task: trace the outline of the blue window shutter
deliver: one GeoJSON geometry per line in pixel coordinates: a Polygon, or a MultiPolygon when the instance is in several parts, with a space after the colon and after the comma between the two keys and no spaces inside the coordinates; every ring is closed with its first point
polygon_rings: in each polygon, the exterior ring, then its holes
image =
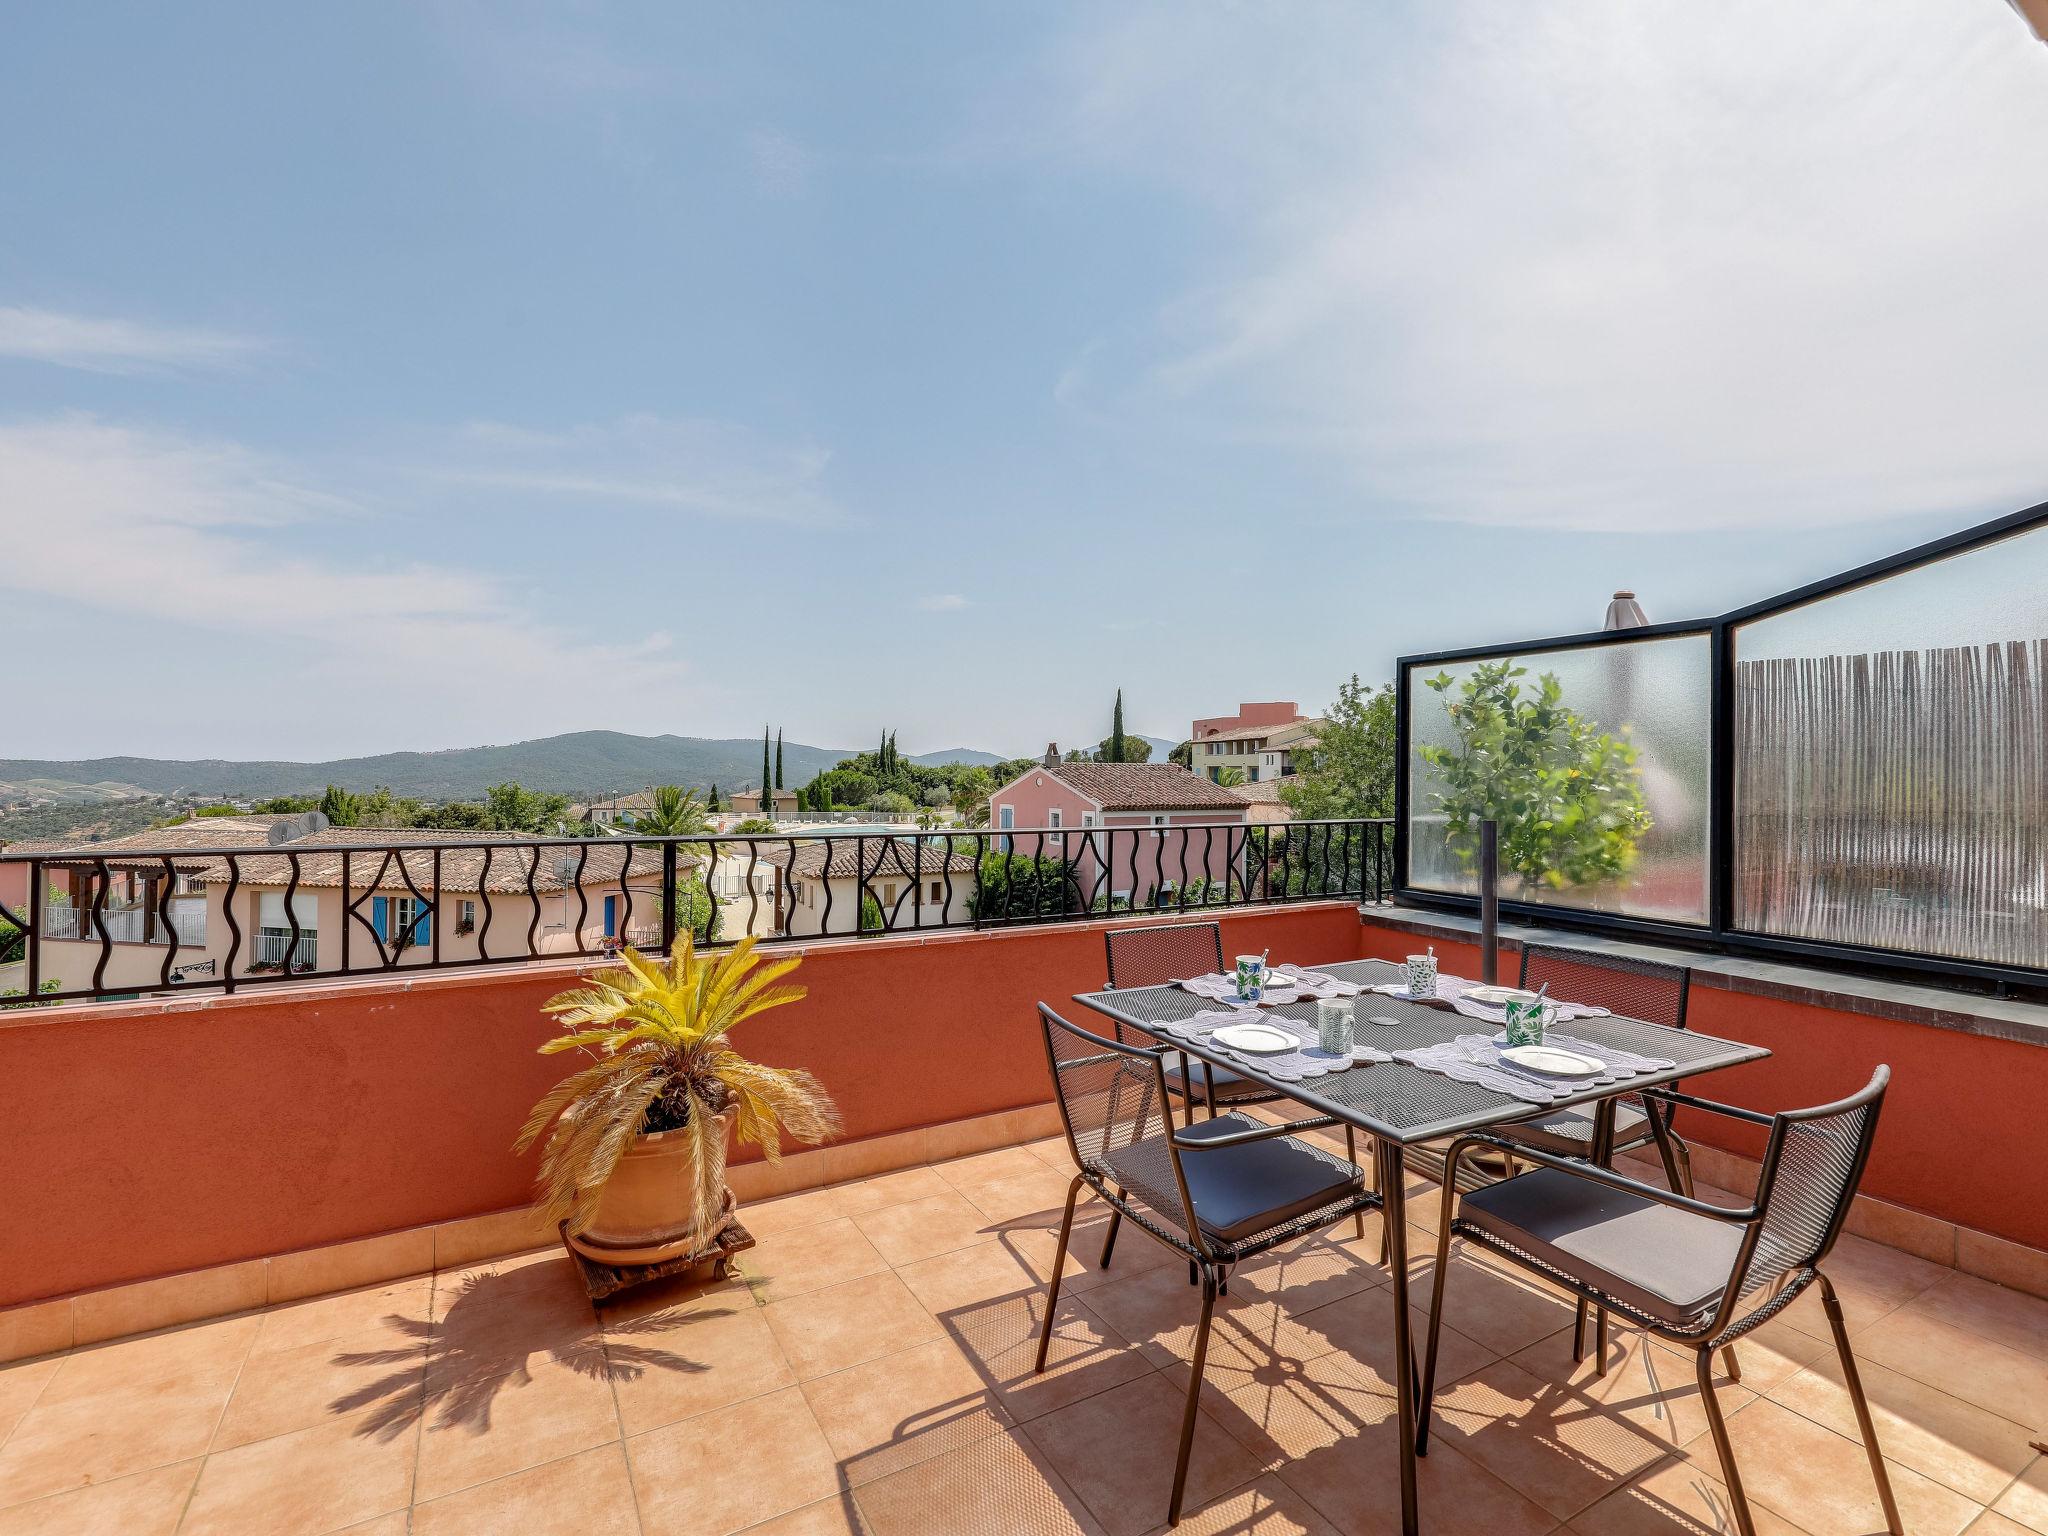
{"type": "Polygon", "coordinates": [[[432,912],[430,907],[423,907],[415,930],[414,941],[418,946],[425,947],[431,944],[432,928],[432,912]]]}
{"type": "Polygon", "coordinates": [[[387,938],[388,905],[386,897],[378,896],[372,900],[372,927],[380,943],[387,938]]]}
{"type": "Polygon", "coordinates": [[[616,937],[616,909],[617,897],[608,895],[604,900],[603,921],[604,925],[603,932],[606,937],[616,937]]]}

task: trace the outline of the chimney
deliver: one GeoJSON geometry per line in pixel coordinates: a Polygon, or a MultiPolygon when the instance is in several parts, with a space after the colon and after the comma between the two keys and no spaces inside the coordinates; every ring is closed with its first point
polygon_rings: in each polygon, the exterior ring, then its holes
{"type": "Polygon", "coordinates": [[[1620,590],[1615,592],[1606,612],[1603,624],[1604,631],[1617,631],[1647,626],[1649,622],[1633,591],[1620,590]]]}
{"type": "Polygon", "coordinates": [[[1051,768],[1057,766],[1061,760],[1056,742],[1049,742],[1042,763],[1044,767],[1051,768]]]}

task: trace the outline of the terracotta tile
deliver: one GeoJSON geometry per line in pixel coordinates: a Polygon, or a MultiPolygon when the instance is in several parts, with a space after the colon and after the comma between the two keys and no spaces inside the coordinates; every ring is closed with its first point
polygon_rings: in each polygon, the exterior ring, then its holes
{"type": "Polygon", "coordinates": [[[932,1256],[994,1239],[991,1220],[960,1194],[949,1192],[882,1208],[854,1217],[855,1225],[890,1265],[910,1264],[932,1256]]]}
{"type": "Polygon", "coordinates": [[[606,1356],[624,1430],[630,1436],[741,1400],[794,1385],[797,1380],[760,1309],[749,1304],[742,1309],[717,1305],[627,1324],[606,1331],[606,1356]]]}
{"type": "Polygon", "coordinates": [[[2048,1358],[2048,1300],[1968,1275],[1952,1274],[1906,1305],[1911,1311],[1966,1330],[2004,1346],[2039,1358],[2048,1358]]]}
{"type": "Polygon", "coordinates": [[[538,1356],[498,1374],[477,1372],[456,1376],[437,1376],[438,1365],[430,1365],[426,1380],[415,1499],[428,1500],[601,1445],[619,1437],[619,1424],[608,1367],[600,1347],[566,1361],[538,1356]]]}
{"type": "Polygon", "coordinates": [[[74,1343],[72,1301],[69,1297],[0,1310],[0,1363],[26,1359],[66,1349],[74,1343]]]}
{"type": "Polygon", "coordinates": [[[1055,1171],[1070,1177],[1074,1171],[1074,1157],[1062,1132],[1047,1137],[1025,1143],[1025,1149],[1055,1171]]]}
{"type": "MultiPolygon", "coordinates": [[[[977,1185],[964,1193],[988,1221],[1006,1227],[1027,1225],[1055,1231],[1062,1216],[1071,1181],[1041,1167],[1039,1171],[977,1185]]],[[[1083,1185],[1080,1199],[1086,1202],[1091,1192],[1083,1185]]]]}
{"type": "MultiPolygon", "coordinates": [[[[1696,1356],[1692,1351],[1666,1345],[1630,1328],[1611,1327],[1604,1375],[1600,1374],[1590,1354],[1584,1362],[1572,1362],[1567,1336],[1545,1340],[1511,1357],[1512,1363],[1534,1377],[1559,1388],[1586,1413],[1621,1419],[1672,1452],[1708,1432],[1709,1427],[1699,1395],[1696,1356]]],[[[1737,1410],[1757,1395],[1752,1387],[1717,1376],[1715,1390],[1724,1415],[1737,1410]]]]}
{"type": "MultiPolygon", "coordinates": [[[[1740,1384],[1763,1394],[1812,1362],[1833,1351],[1832,1341],[1815,1337],[1795,1327],[1781,1317],[1775,1317],[1739,1340],[1734,1347],[1740,1368],[1740,1384]]],[[[1723,1354],[1717,1350],[1712,1360],[1716,1383],[1728,1382],[1723,1354]]],[[[1865,1356],[1860,1341],[1857,1346],[1860,1361],[1865,1356]]]]}
{"type": "Polygon", "coordinates": [[[2048,1455],[2038,1456],[1992,1506],[1997,1512],[2018,1522],[2034,1531],[2048,1533],[2048,1455]]]}
{"type": "MultiPolygon", "coordinates": [[[[1183,1393],[1154,1373],[1032,1420],[1024,1429],[1059,1475],[1085,1502],[1108,1536],[1137,1536],[1165,1520],[1184,1409],[1183,1393]]],[[[1262,1469],[1241,1444],[1206,1413],[1199,1413],[1188,1477],[1188,1499],[1203,1504],[1254,1479],[1262,1469]]]]}
{"type": "Polygon", "coordinates": [[[920,1165],[881,1173],[838,1185],[837,1190],[842,1210],[849,1215],[857,1215],[916,1200],[928,1199],[955,1191],[930,1168],[920,1165]]]}
{"type": "Polygon", "coordinates": [[[433,1279],[426,1276],[273,1306],[264,1313],[253,1349],[256,1354],[282,1351],[381,1330],[395,1343],[408,1337],[424,1338],[431,1330],[433,1279]]]}
{"type": "Polygon", "coordinates": [[[726,1410],[635,1437],[626,1445],[644,1531],[650,1536],[720,1536],[834,1496],[840,1486],[835,1459],[800,1390],[792,1388],[753,1399],[726,1410]],[[715,1477],[705,1476],[707,1466],[718,1469],[715,1477]]]}
{"type": "Polygon", "coordinates": [[[1020,1177],[1040,1178],[1048,1171],[1046,1163],[1025,1146],[1016,1145],[931,1162],[932,1171],[954,1188],[971,1196],[975,1188],[1020,1177]]]}
{"type": "Polygon", "coordinates": [[[2030,1530],[2014,1521],[1993,1511],[1985,1511],[1967,1529],[1971,1536],[2031,1536],[2030,1530]]]}
{"type": "Polygon", "coordinates": [[[815,1292],[771,1303],[763,1313],[800,1381],[887,1355],[940,1336],[943,1330],[894,1273],[884,1271],[815,1292]]]}
{"type": "MultiPolygon", "coordinates": [[[[1728,1417],[1729,1437],[1745,1491],[1753,1503],[1766,1506],[1813,1536],[1861,1536],[1884,1529],[1881,1507],[1862,1443],[1838,1434],[1764,1397],[1728,1417]]],[[[1955,1536],[1978,1514],[1979,1505],[1916,1472],[1887,1459],[1890,1480],[1905,1528],[1916,1536],[1955,1536]]],[[[1679,1454],[1701,1470],[1717,1477],[1721,1469],[1711,1437],[1701,1437],[1679,1454]]]]}
{"type": "MultiPolygon", "coordinates": [[[[1226,1364],[1208,1364],[1204,1373],[1203,1410],[1251,1453],[1258,1465],[1274,1469],[1335,1445],[1382,1419],[1394,1403],[1389,1387],[1335,1355],[1326,1355],[1279,1369],[1244,1369],[1226,1364]]],[[[1181,1363],[1159,1373],[1177,1395],[1185,1393],[1190,1366],[1181,1363]]]]}
{"type": "Polygon", "coordinates": [[[199,1320],[217,1318],[262,1307],[266,1298],[265,1261],[259,1260],[194,1271],[78,1295],[72,1299],[75,1342],[81,1344],[119,1338],[199,1320]]]}
{"type": "Polygon", "coordinates": [[[860,1486],[1004,1429],[1012,1422],[990,1386],[951,1340],[939,1340],[805,1383],[804,1391],[813,1413],[839,1461],[842,1478],[850,1485],[860,1486]]]}
{"type": "Polygon", "coordinates": [[[334,1536],[408,1536],[410,1510],[400,1510],[386,1515],[348,1527],[334,1536]]]}
{"type": "MultiPolygon", "coordinates": [[[[1082,1289],[1169,1265],[1185,1271],[1185,1258],[1125,1222],[1112,1254],[1112,1267],[1106,1271],[1099,1266],[1110,1217],[1109,1209],[1100,1202],[1087,1199],[1085,1190],[1070,1240],[1065,1283],[1082,1289]]],[[[1060,1212],[1049,1220],[1029,1219],[1000,1223],[998,1234],[1001,1241],[1028,1259],[1040,1277],[1048,1276],[1056,1247],[1060,1212]]]]}
{"type": "MultiPolygon", "coordinates": [[[[922,1171],[927,1160],[928,1134],[923,1128],[828,1145],[816,1153],[822,1175],[819,1182],[848,1185],[899,1172],[922,1171]]],[[[937,1192],[927,1189],[919,1194],[937,1192]]]]}
{"type": "Polygon", "coordinates": [[[561,1255],[547,1255],[541,1262],[495,1269],[472,1270],[437,1277],[434,1301],[433,1363],[438,1373],[446,1376],[468,1370],[501,1371],[529,1357],[582,1352],[595,1342],[599,1324],[575,1271],[561,1255]]]}
{"type": "MultiPolygon", "coordinates": [[[[1684,1458],[1670,1457],[1631,1483],[1577,1515],[1565,1529],[1579,1536],[1731,1536],[1736,1529],[1726,1488],[1715,1474],[1684,1458]]],[[[1757,1536],[1806,1536],[1798,1527],[1752,1500],[1750,1509],[1757,1536]]]]}
{"type": "MultiPolygon", "coordinates": [[[[1454,1249],[1445,1285],[1444,1310],[1445,1323],[1499,1354],[1511,1354],[1572,1325],[1575,1305],[1564,1293],[1501,1260],[1466,1249],[1454,1249]]],[[[1426,1263],[1417,1265],[1409,1282],[1411,1305],[1427,1309],[1434,1281],[1434,1254],[1426,1263]]]]}
{"type": "Polygon", "coordinates": [[[1045,1315],[1045,1294],[1034,1292],[948,1312],[944,1319],[946,1331],[992,1387],[1013,1419],[1024,1421],[1144,1375],[1152,1369],[1139,1350],[1088,1309],[1080,1299],[1063,1294],[1054,1322],[1044,1373],[1035,1370],[1039,1331],[1045,1315]]]}
{"type": "Polygon", "coordinates": [[[30,1410],[43,1393],[62,1363],[61,1357],[50,1356],[0,1367],[0,1446],[4,1444],[16,1425],[30,1410]]]}
{"type": "Polygon", "coordinates": [[[418,1227],[364,1239],[272,1256],[267,1261],[267,1300],[272,1304],[346,1290],[358,1290],[403,1278],[429,1275],[434,1267],[434,1239],[432,1227],[418,1227]]]}
{"type": "MultiPolygon", "coordinates": [[[[994,1241],[948,1252],[901,1268],[896,1272],[922,1304],[942,1321],[949,1310],[1044,1289],[1053,1250],[1048,1244],[1041,1257],[1023,1249],[1006,1234],[994,1241]]],[[[1069,1252],[1064,1289],[1085,1290],[1079,1257],[1069,1252]]]]}
{"type": "MultiPolygon", "coordinates": [[[[1878,1441],[1888,1459],[1901,1463],[1981,1503],[1992,1503],[2032,1459],[2028,1430],[1980,1407],[1872,1362],[1859,1360],[1859,1374],[1876,1423],[1878,1441]]],[[[1851,1439],[1858,1438],[1858,1425],[1842,1376],[1839,1358],[1831,1351],[1769,1392],[1769,1398],[1851,1439]]]]}
{"type": "Polygon", "coordinates": [[[491,1533],[516,1531],[522,1536],[637,1536],[640,1528],[630,1476],[621,1444],[609,1444],[419,1505],[412,1510],[412,1536],[487,1536],[491,1533]]]}
{"type": "Polygon", "coordinates": [[[744,1536],[872,1536],[872,1528],[862,1516],[849,1489],[834,1498],[825,1499],[748,1529],[744,1536]]]}
{"type": "MultiPolygon", "coordinates": [[[[1389,1287],[1378,1287],[1337,1300],[1297,1318],[1298,1324],[1316,1338],[1321,1350],[1337,1353],[1376,1380],[1390,1386],[1396,1370],[1393,1293],[1389,1287]]],[[[1441,1329],[1437,1374],[1439,1386],[1448,1385],[1496,1358],[1494,1352],[1447,1323],[1441,1329]]],[[[1410,1323],[1412,1344],[1419,1370],[1426,1349],[1428,1318],[1421,1305],[1411,1298],[1410,1323]]]]}
{"type": "MultiPolygon", "coordinates": [[[[1840,1238],[1823,1266],[1837,1291],[1850,1332],[1859,1332],[1954,1274],[1952,1270],[1900,1251],[1864,1239],[1846,1236],[1840,1238]]],[[[1780,1315],[1788,1322],[1816,1336],[1832,1339],[1819,1285],[1814,1284],[1780,1315]]]]}
{"type": "MultiPolygon", "coordinates": [[[[1201,1309],[1201,1289],[1188,1283],[1186,1271],[1178,1266],[1166,1266],[1105,1284],[1087,1292],[1090,1309],[1143,1349],[1155,1368],[1191,1356],[1201,1309]]],[[[1277,1358],[1306,1359],[1327,1351],[1328,1345],[1322,1336],[1265,1300],[1231,1294],[1216,1303],[1209,1347],[1211,1357],[1255,1367],[1277,1358]]]]}
{"type": "Polygon", "coordinates": [[[178,1524],[202,1463],[195,1459],[108,1481],[0,1511],[0,1536],[100,1536],[107,1532],[119,1532],[123,1536],[171,1536],[178,1524]]]}
{"type": "Polygon", "coordinates": [[[1101,1529],[1077,1494],[1067,1486],[1036,1446],[1016,1431],[992,1436],[863,1487],[857,1495],[860,1510],[875,1536],[1102,1536],[1101,1529]]]}
{"type": "Polygon", "coordinates": [[[1349,1235],[1348,1226],[1266,1254],[1233,1272],[1230,1277],[1231,1294],[1249,1299],[1269,1301],[1296,1317],[1387,1281],[1387,1274],[1371,1260],[1376,1251],[1376,1228],[1368,1227],[1368,1244],[1335,1240],[1337,1230],[1349,1235]]]}
{"type": "Polygon", "coordinates": [[[252,1533],[316,1533],[333,1531],[406,1506],[412,1488],[417,1437],[408,1433],[389,1440],[364,1431],[359,1421],[340,1420],[215,1454],[205,1464],[180,1531],[182,1536],[246,1536],[252,1533]]]}
{"type": "Polygon", "coordinates": [[[1971,1275],[2022,1291],[2037,1297],[2048,1298],[2048,1253],[1994,1236],[1958,1228],[1958,1268],[1971,1275]]]}
{"type": "Polygon", "coordinates": [[[543,1220],[530,1206],[441,1223],[433,1228],[433,1266],[440,1271],[560,1245],[558,1230],[543,1220]]]}
{"type": "Polygon", "coordinates": [[[1854,1200],[1844,1228],[1849,1233],[1939,1264],[1952,1265],[1957,1260],[1958,1230],[1952,1222],[1860,1194],[1854,1200]]]}
{"type": "Polygon", "coordinates": [[[65,1357],[39,1406],[128,1387],[140,1382],[176,1377],[193,1380],[217,1378],[228,1384],[249,1353],[261,1323],[258,1316],[239,1316],[78,1348],[65,1357]]]}
{"type": "Polygon", "coordinates": [[[2039,1432],[2048,1428],[2048,1361],[2018,1351],[1910,1308],[1902,1308],[1855,1338],[1857,1358],[1887,1366],[2039,1432]]]}
{"type": "Polygon", "coordinates": [[[243,1334],[240,1350],[226,1359],[186,1350],[187,1368],[166,1367],[175,1358],[159,1351],[153,1355],[119,1346],[68,1357],[0,1449],[0,1508],[204,1455],[231,1389],[250,1334],[243,1334]]]}
{"type": "Polygon", "coordinates": [[[757,1203],[747,1203],[739,1213],[740,1222],[758,1239],[846,1216],[838,1188],[825,1187],[800,1191],[757,1203]]]}
{"type": "Polygon", "coordinates": [[[425,1338],[404,1338],[382,1330],[355,1337],[254,1354],[245,1362],[211,1445],[215,1452],[341,1418],[369,1413],[376,1419],[376,1432],[385,1436],[409,1432],[418,1421],[418,1404],[428,1361],[425,1338]]]}
{"type": "Polygon", "coordinates": [[[844,1217],[767,1236],[737,1257],[734,1267],[762,1300],[774,1300],[795,1296],[887,1269],[887,1263],[850,1218],[844,1217]]]}
{"type": "MultiPolygon", "coordinates": [[[[1539,1378],[1503,1359],[1436,1393],[1434,1436],[1456,1448],[1562,1520],[1571,1517],[1663,1459],[1673,1447],[1671,1439],[1565,1385],[1539,1378]]],[[[1639,1348],[1635,1362],[1640,1368],[1657,1362],[1654,1350],[1647,1359],[1639,1348]]]]}
{"type": "Polygon", "coordinates": [[[1259,1536],[1341,1536],[1301,1497],[1276,1476],[1268,1474],[1249,1485],[1223,1495],[1200,1508],[1186,1507],[1178,1527],[1159,1526],[1150,1536],[1259,1536]]]}
{"type": "MultiPolygon", "coordinates": [[[[1345,1439],[1279,1466],[1277,1475],[1348,1536],[1393,1536],[1402,1529],[1399,1490],[1399,1433],[1393,1396],[1374,1394],[1353,1401],[1353,1417],[1364,1421],[1376,1407],[1383,1417],[1356,1425],[1345,1439]]],[[[1551,1515],[1449,1445],[1438,1441],[1417,1465],[1418,1502],[1425,1528],[1439,1536],[1452,1532],[1488,1536],[1539,1536],[1556,1525],[1551,1515]]]]}

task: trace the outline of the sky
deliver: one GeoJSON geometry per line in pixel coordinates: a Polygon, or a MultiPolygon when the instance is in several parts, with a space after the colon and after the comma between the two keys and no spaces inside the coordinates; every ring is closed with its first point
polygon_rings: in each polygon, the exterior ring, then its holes
{"type": "Polygon", "coordinates": [[[2048,51],[2001,0],[1577,0],[1389,5],[195,4],[16,7],[0,73],[0,756],[312,757],[506,742],[582,728],[861,744],[893,726],[906,753],[964,745],[1012,754],[1102,736],[1119,686],[1131,729],[1169,738],[1247,698],[1326,703],[1346,676],[1386,679],[1398,654],[1596,628],[1611,591],[1632,586],[1656,621],[1710,615],[2048,497],[2048,51]]]}

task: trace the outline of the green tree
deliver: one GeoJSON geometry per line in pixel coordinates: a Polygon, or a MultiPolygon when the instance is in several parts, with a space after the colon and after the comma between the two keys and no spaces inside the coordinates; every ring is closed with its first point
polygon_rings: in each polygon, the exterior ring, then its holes
{"type": "Polygon", "coordinates": [[[243,814],[238,808],[229,804],[215,804],[196,808],[192,814],[197,818],[212,818],[233,817],[243,814]]]}
{"type": "Polygon", "coordinates": [[[1281,786],[1281,796],[1296,818],[1307,820],[1391,817],[1394,813],[1397,702],[1391,683],[1367,690],[1355,674],[1342,687],[1316,733],[1316,745],[1294,749],[1295,775],[1281,786]]]}
{"type": "Polygon", "coordinates": [[[691,933],[697,943],[713,942],[718,938],[722,919],[719,904],[704,888],[700,877],[693,879],[684,877],[677,880],[675,887],[676,930],[679,935],[686,930],[691,933]]]}
{"type": "Polygon", "coordinates": [[[861,932],[875,932],[883,929],[883,915],[878,901],[870,894],[862,893],[859,909],[859,926],[861,932]]]}
{"type": "Polygon", "coordinates": [[[707,810],[716,813],[721,807],[719,792],[717,785],[714,781],[710,786],[707,802],[707,810]]]}
{"type": "Polygon", "coordinates": [[[11,964],[24,958],[26,941],[23,930],[4,917],[0,915],[0,965],[11,964]]]}
{"type": "Polygon", "coordinates": [[[865,808],[878,813],[898,815],[910,813],[915,807],[909,796],[894,790],[883,790],[878,792],[867,801],[865,808]]]}
{"type": "Polygon", "coordinates": [[[752,817],[741,820],[728,830],[734,834],[744,835],[773,833],[775,829],[774,823],[766,819],[758,817],[752,817]]]}
{"type": "Polygon", "coordinates": [[[976,888],[970,904],[975,916],[983,921],[1061,914],[1085,910],[1087,898],[1060,858],[991,851],[980,860],[976,888]]]}
{"type": "Polygon", "coordinates": [[[1557,675],[1542,673],[1532,694],[1523,688],[1528,669],[1507,660],[1477,664],[1461,685],[1447,670],[1424,682],[1443,698],[1457,745],[1418,747],[1418,754],[1437,774],[1430,798],[1445,818],[1445,837],[1462,864],[1476,863],[1479,823],[1489,818],[1499,823],[1501,865],[1533,889],[1593,885],[1625,877],[1636,861],[1641,837],[1652,827],[1637,767],[1638,750],[1564,704],[1557,675]]]}
{"type": "MultiPolygon", "coordinates": [[[[1106,737],[1097,747],[1092,756],[1095,761],[1104,762],[1121,761],[1135,763],[1149,762],[1152,750],[1150,743],[1136,735],[1128,735],[1123,738],[1123,758],[1110,756],[1114,746],[1114,737],[1106,737]]],[[[1080,756],[1085,760],[1090,754],[1084,754],[1080,756]]]]}
{"type": "Polygon", "coordinates": [[[1244,768],[1229,765],[1219,771],[1215,781],[1220,787],[1229,788],[1241,787],[1247,782],[1244,768]]]}
{"type": "Polygon", "coordinates": [[[691,790],[675,785],[650,787],[651,807],[636,818],[634,830],[658,837],[685,836],[705,832],[709,826],[706,808],[691,790]]]}
{"type": "Polygon", "coordinates": [[[980,766],[970,766],[955,779],[952,792],[952,804],[964,823],[970,826],[984,826],[989,818],[989,797],[997,787],[988,769],[980,766]]]}
{"type": "Polygon", "coordinates": [[[774,787],[779,790],[784,788],[783,732],[779,727],[776,732],[774,766],[774,787]]]}
{"type": "Polygon", "coordinates": [[[446,804],[425,809],[414,819],[414,825],[424,829],[449,830],[490,830],[489,814],[485,806],[474,802],[451,802],[446,804]]]}
{"type": "Polygon", "coordinates": [[[514,781],[492,786],[486,791],[485,814],[490,829],[532,833],[547,831],[565,819],[568,805],[566,796],[526,790],[514,781]]]}
{"type": "Polygon", "coordinates": [[[1119,763],[1127,761],[1127,746],[1124,727],[1123,698],[1119,687],[1115,697],[1111,732],[1105,743],[1105,761],[1119,763]]]}
{"type": "Polygon", "coordinates": [[[353,827],[360,824],[362,816],[362,801],[359,797],[337,785],[328,784],[318,807],[334,827],[353,827]]]}
{"type": "Polygon", "coordinates": [[[1171,750],[1168,756],[1169,762],[1189,771],[1193,771],[1193,741],[1189,739],[1181,742],[1171,750]]]}
{"type": "Polygon", "coordinates": [[[318,798],[309,796],[279,796],[256,803],[253,808],[255,813],[284,815],[299,814],[321,808],[321,802],[318,798]]]}
{"type": "Polygon", "coordinates": [[[764,724],[761,765],[759,809],[766,813],[772,811],[771,767],[769,733],[769,728],[764,724]]]}

